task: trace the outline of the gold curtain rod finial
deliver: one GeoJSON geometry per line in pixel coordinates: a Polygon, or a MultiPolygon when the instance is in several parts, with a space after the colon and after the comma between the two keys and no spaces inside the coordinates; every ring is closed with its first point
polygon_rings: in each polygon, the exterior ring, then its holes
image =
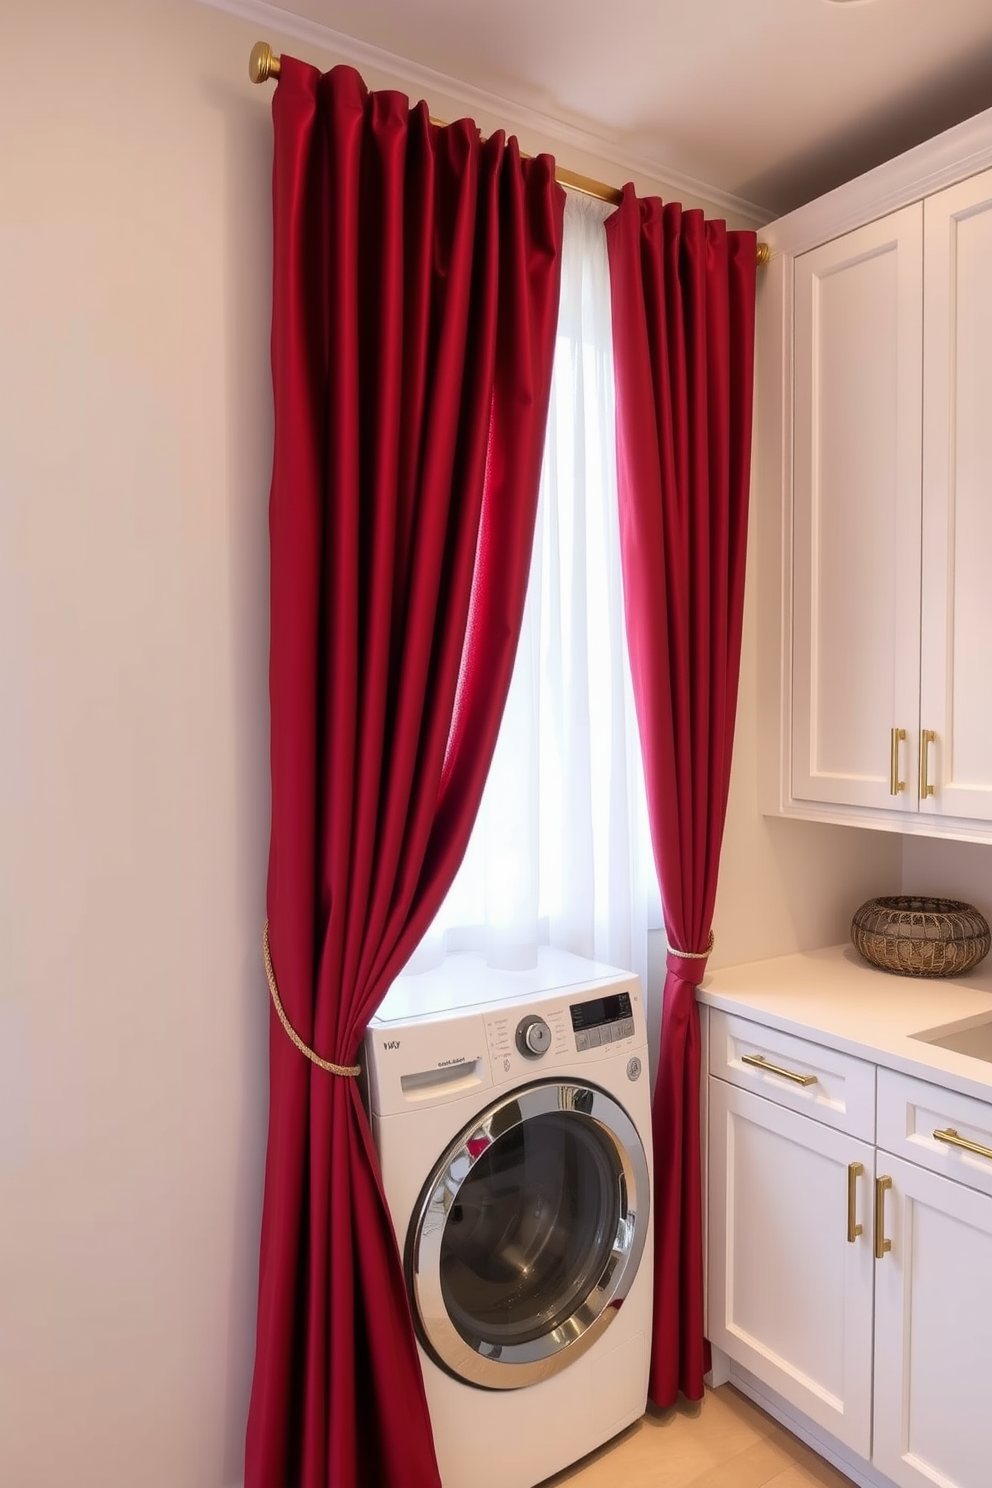
{"type": "Polygon", "coordinates": [[[771,250],[769,244],[760,240],[757,244],[757,263],[759,267],[765,265],[769,262],[771,255],[771,250]]]}
{"type": "Polygon", "coordinates": [[[269,43],[260,41],[253,46],[249,60],[249,77],[253,83],[260,84],[265,82],[272,78],[278,78],[281,70],[281,60],[279,56],[274,54],[269,43]]]}

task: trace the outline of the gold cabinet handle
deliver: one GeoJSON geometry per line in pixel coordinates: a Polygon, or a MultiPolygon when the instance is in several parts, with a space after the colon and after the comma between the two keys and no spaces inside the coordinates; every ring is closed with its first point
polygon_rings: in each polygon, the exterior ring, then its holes
{"type": "Polygon", "coordinates": [[[742,1063],[779,1076],[804,1087],[808,1087],[817,1083],[817,1075],[804,1075],[773,1064],[760,1055],[745,1055],[740,1056],[742,1063]]]}
{"type": "Polygon", "coordinates": [[[945,1130],[934,1130],[933,1135],[934,1139],[976,1154],[986,1158],[992,1160],[992,1149],[973,1142],[968,1139],[961,1137],[955,1129],[949,1128],[945,1130]]]}
{"type": "Polygon", "coordinates": [[[852,1162],[848,1166],[847,1234],[848,1243],[854,1244],[856,1239],[863,1234],[863,1226],[856,1221],[857,1179],[863,1175],[864,1169],[863,1164],[859,1162],[852,1162]]]}
{"type": "Polygon", "coordinates": [[[928,765],[929,745],[936,742],[937,736],[936,731],[929,729],[922,729],[920,737],[920,776],[919,793],[921,801],[935,794],[934,786],[928,779],[928,765]]]}
{"type": "Polygon", "coordinates": [[[881,1260],[886,1252],[891,1251],[891,1240],[886,1238],[884,1234],[885,1204],[885,1193],[892,1188],[892,1177],[885,1176],[876,1179],[875,1194],[874,1234],[875,1238],[875,1258],[881,1260]]]}
{"type": "Polygon", "coordinates": [[[890,794],[894,796],[905,789],[907,783],[899,778],[899,744],[907,738],[906,729],[892,727],[891,731],[890,750],[890,794]]]}

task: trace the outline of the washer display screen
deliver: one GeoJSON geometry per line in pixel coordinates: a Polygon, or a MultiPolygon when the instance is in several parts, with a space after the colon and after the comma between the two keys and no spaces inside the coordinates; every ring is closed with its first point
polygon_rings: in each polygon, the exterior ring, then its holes
{"type": "Polygon", "coordinates": [[[573,1031],[578,1032],[608,1024],[624,1022],[632,1017],[630,993],[624,992],[570,1006],[570,1012],[573,1031]]]}

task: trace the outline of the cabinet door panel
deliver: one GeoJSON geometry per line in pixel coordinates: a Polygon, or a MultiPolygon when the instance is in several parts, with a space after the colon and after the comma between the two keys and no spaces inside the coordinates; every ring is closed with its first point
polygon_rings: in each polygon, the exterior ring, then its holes
{"type": "Polygon", "coordinates": [[[922,397],[922,205],[916,204],[799,257],[795,266],[795,340],[793,796],[799,799],[914,811],[919,689],[919,587],[922,397]],[[892,728],[907,730],[898,763],[905,790],[890,794],[890,744],[892,728]]]}
{"type": "Polygon", "coordinates": [[[992,1199],[879,1151],[878,1170],[894,1179],[886,1201],[886,1233],[892,1248],[876,1265],[875,1409],[874,1464],[902,1488],[988,1488],[992,1454],[992,1199]]]}
{"type": "Polygon", "coordinates": [[[992,585],[989,581],[989,556],[992,550],[992,186],[992,170],[939,193],[925,203],[924,454],[921,726],[936,731],[929,772],[935,791],[920,804],[924,812],[992,822],[992,692],[987,683],[989,638],[992,633],[992,585]]]}
{"type": "Polygon", "coordinates": [[[874,1160],[873,1147],[713,1077],[710,1084],[709,1254],[709,1336],[711,1341],[841,1440],[866,1457],[870,1449],[872,1294],[871,1226],[868,1211],[874,1160]],[[856,1181],[857,1219],[864,1231],[852,1244],[847,1241],[848,1164],[858,1161],[865,1171],[856,1181]]]}

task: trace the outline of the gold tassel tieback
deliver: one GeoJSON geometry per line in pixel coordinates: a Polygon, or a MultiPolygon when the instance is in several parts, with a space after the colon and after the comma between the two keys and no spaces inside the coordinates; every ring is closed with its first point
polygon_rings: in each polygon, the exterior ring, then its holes
{"type": "Polygon", "coordinates": [[[293,1028],[282,1005],[279,995],[270,950],[268,932],[268,922],[265,924],[262,940],[263,957],[271,998],[281,1023],[286,1033],[296,1048],[314,1064],[325,1071],[336,1075],[353,1078],[358,1077],[361,1073],[361,1066],[341,1066],[324,1060],[305,1044],[293,1028]]]}
{"type": "Polygon", "coordinates": [[[715,939],[712,929],[709,936],[707,947],[704,952],[699,953],[680,950],[668,944],[668,953],[683,959],[707,959],[713,949],[715,943],[715,939]]]}

